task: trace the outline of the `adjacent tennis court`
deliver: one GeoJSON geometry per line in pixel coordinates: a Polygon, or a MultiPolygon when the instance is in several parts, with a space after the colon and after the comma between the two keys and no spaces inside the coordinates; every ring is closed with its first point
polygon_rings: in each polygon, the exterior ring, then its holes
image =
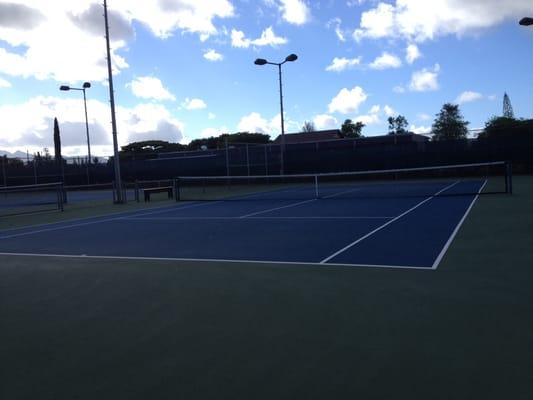
{"type": "Polygon", "coordinates": [[[0,232],[0,252],[6,254],[60,255],[86,257],[103,257],[281,263],[301,263],[379,267],[436,269],[446,250],[477,197],[485,186],[486,180],[477,179],[461,180],[442,180],[425,182],[360,183],[354,187],[344,182],[322,188],[321,197],[313,197],[316,187],[299,184],[295,187],[263,191],[219,201],[176,203],[156,210],[131,212],[114,216],[72,221],[42,226],[22,228],[0,232]]]}

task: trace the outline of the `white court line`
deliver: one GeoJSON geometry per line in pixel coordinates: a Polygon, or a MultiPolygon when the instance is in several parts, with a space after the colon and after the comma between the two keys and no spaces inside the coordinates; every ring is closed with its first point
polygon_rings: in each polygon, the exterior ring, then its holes
{"type": "Polygon", "coordinates": [[[480,194],[486,185],[488,181],[486,179],[483,184],[474,198],[465,212],[463,216],[450,236],[448,240],[439,254],[432,266],[432,270],[436,270],[454,239],[462,225],[466,219],[478,198],[480,194]]]}
{"type": "MultiPolygon", "coordinates": [[[[41,227],[46,226],[62,224],[78,221],[83,221],[91,219],[102,218],[114,215],[121,215],[134,213],[143,211],[143,209],[138,210],[134,210],[115,212],[106,214],[87,217],[67,219],[62,221],[53,222],[40,224],[30,225],[19,227],[14,227],[10,228],[0,229],[0,234],[6,232],[18,230],[28,229],[41,227]]],[[[166,205],[162,206],[158,206],[149,209],[159,209],[166,208],[171,209],[175,207],[175,205],[171,206],[166,205]]]]}
{"type": "MultiPolygon", "coordinates": [[[[256,212],[239,217],[242,218],[248,218],[257,215],[270,212],[293,207],[304,204],[320,200],[320,198],[315,198],[313,199],[307,200],[283,206],[256,212]]],[[[360,190],[360,188],[356,189],[353,189],[341,192],[331,195],[322,198],[326,199],[338,196],[344,194],[360,190]]]]}
{"type": "Polygon", "coordinates": [[[404,266],[386,265],[329,263],[326,264],[314,262],[275,261],[232,259],[212,259],[190,258],[174,258],[152,257],[116,256],[79,255],[57,254],[33,253],[16,253],[0,252],[0,256],[27,257],[60,258],[87,259],[119,260],[140,261],[181,262],[194,262],[211,263],[216,262],[220,263],[251,264],[256,264],[277,266],[282,265],[291,265],[325,267],[358,267],[369,268],[392,269],[417,270],[425,270],[432,271],[431,267],[404,266]]]}
{"type": "MultiPolygon", "coordinates": [[[[86,226],[100,223],[113,221],[126,219],[129,217],[115,217],[111,218],[106,218],[95,221],[67,225],[50,228],[41,229],[37,230],[4,236],[0,236],[0,240],[7,239],[24,236],[53,231],[72,228],[75,227],[86,226]]],[[[197,203],[180,207],[169,208],[163,209],[159,209],[155,211],[147,212],[140,214],[140,216],[149,215],[171,211],[191,208],[197,207],[209,204],[214,204],[218,202],[212,202],[210,203],[197,203]]]]}
{"type": "Polygon", "coordinates": [[[431,196],[420,202],[413,207],[404,212],[391,220],[368,233],[355,241],[336,252],[321,261],[322,264],[326,263],[330,260],[334,258],[352,247],[364,240],[398,220],[421,206],[432,199],[436,196],[459,183],[461,181],[457,181],[452,184],[439,191],[431,196]]]}
{"type": "MultiPolygon", "coordinates": [[[[285,216],[264,216],[266,217],[258,216],[253,216],[245,219],[250,221],[255,220],[348,220],[352,219],[356,220],[361,219],[392,219],[395,217],[375,216],[285,216]]],[[[139,218],[134,216],[132,217],[127,217],[121,218],[121,220],[136,221],[156,221],[189,220],[242,220],[242,217],[226,217],[222,216],[204,217],[155,217],[139,218]]]]}
{"type": "Polygon", "coordinates": [[[287,205],[269,209],[244,215],[239,217],[241,219],[247,218],[261,214],[267,213],[273,211],[289,208],[308,203],[316,201],[318,199],[310,199],[312,200],[307,200],[287,205]]]}

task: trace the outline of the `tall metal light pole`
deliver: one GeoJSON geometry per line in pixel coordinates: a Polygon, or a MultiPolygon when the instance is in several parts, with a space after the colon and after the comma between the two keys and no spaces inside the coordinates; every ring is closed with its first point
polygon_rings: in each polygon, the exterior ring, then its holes
{"type": "Polygon", "coordinates": [[[107,1],[104,0],[103,5],[104,9],[105,31],[107,58],[108,77],[109,87],[109,95],[110,99],[112,130],[114,153],[114,167],[116,190],[115,202],[120,204],[125,202],[123,197],[120,168],[120,162],[118,148],[117,132],[114,97],[113,81],[111,57],[110,46],[109,29],[107,7],[107,1]]]}
{"type": "Polygon", "coordinates": [[[279,76],[280,98],[281,120],[281,137],[280,166],[280,172],[282,176],[285,172],[284,160],[285,156],[285,139],[284,116],[283,99],[282,76],[282,71],[281,67],[284,63],[289,62],[295,62],[299,57],[295,54],[291,54],[286,57],[284,61],[280,63],[276,63],[270,62],[265,59],[261,59],[259,58],[255,60],[254,64],[261,66],[267,64],[274,65],[278,66],[279,76]]]}
{"type": "Polygon", "coordinates": [[[84,104],[85,113],[86,135],[88,151],[88,161],[86,165],[87,177],[87,184],[91,183],[90,182],[90,166],[92,158],[91,157],[90,141],[89,130],[88,117],[87,108],[86,93],[86,89],[90,88],[91,84],[88,82],[84,82],[81,88],[77,88],[65,85],[60,86],[60,91],[66,91],[75,90],[83,92],[84,104]]]}

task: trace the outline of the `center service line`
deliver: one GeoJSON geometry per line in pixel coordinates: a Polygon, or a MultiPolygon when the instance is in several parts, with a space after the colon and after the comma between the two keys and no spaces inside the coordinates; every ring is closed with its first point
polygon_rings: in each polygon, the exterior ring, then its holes
{"type": "Polygon", "coordinates": [[[382,225],[360,238],[326,258],[319,263],[323,264],[334,258],[369,237],[413,211],[432,199],[448,189],[458,184],[460,181],[455,182],[427,198],[398,216],[382,225]]]}
{"type": "MultiPolygon", "coordinates": [[[[321,198],[315,198],[313,199],[307,200],[283,206],[256,212],[239,217],[240,218],[246,218],[258,215],[269,212],[292,207],[316,201],[320,199],[321,198]]],[[[357,188],[359,189],[353,189],[333,194],[334,195],[325,196],[324,199],[332,198],[344,194],[356,191],[361,189],[357,188]]]]}

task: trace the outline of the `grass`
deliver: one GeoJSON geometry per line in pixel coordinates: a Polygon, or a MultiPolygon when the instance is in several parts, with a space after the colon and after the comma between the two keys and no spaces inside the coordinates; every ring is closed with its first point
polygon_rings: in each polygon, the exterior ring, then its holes
{"type": "Polygon", "coordinates": [[[437,271],[417,271],[272,265],[51,259],[0,256],[0,273],[2,392],[4,399],[240,399],[345,399],[533,399],[533,293],[533,177],[516,177],[514,196],[494,195],[481,196],[437,271]]]}

